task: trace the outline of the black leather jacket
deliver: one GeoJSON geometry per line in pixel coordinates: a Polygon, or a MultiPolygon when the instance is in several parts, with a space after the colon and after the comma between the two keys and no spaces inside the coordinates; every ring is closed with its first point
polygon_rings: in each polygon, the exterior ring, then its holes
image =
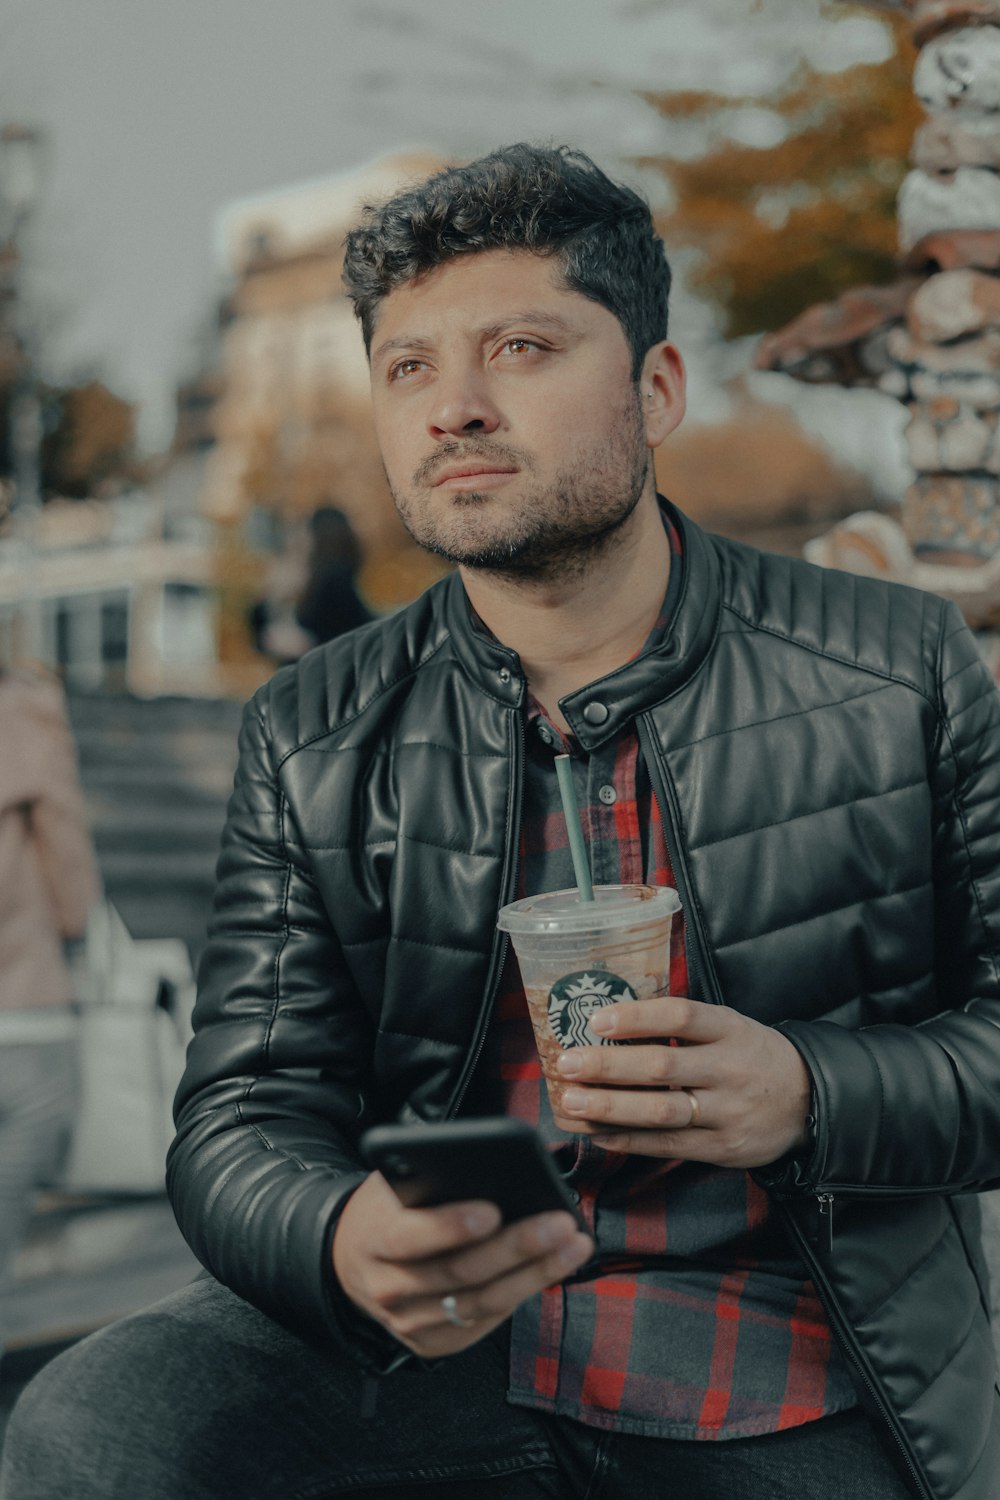
{"type": "MultiPolygon", "coordinates": [[[[995,1500],[1000,1492],[1000,1404],[978,1247],[976,1191],[1000,1180],[1000,699],[956,610],[932,595],[815,568],[708,536],[678,514],[685,549],[682,595],[666,642],[560,703],[580,742],[590,748],[634,716],[662,812],[687,920],[692,994],[781,1027],[804,1055],[814,1079],[818,1120],[813,1159],[761,1172],[826,1305],[865,1404],[885,1431],[918,1497],[995,1500]]],[[[338,1209],[363,1177],[355,1142],[374,1120],[444,1117],[476,1105],[477,1064],[504,958],[494,914],[514,889],[523,753],[524,682],[516,655],[473,629],[457,573],[398,614],[341,638],[274,676],[247,707],[187,1070],[180,1089],[167,1181],[180,1226],[196,1254],[221,1282],[314,1341],[345,1338],[329,1251],[338,1209]]]]}

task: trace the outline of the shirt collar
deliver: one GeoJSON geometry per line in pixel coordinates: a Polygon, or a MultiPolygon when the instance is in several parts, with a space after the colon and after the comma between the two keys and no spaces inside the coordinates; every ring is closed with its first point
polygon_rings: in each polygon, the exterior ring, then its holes
{"type": "MultiPolygon", "coordinates": [[[[681,589],[683,562],[683,546],[679,530],[661,501],[659,507],[660,517],[670,545],[670,565],[667,583],[661,607],[644,644],[629,660],[634,660],[658,648],[664,641],[681,589]]],[[[525,718],[529,725],[547,714],[545,706],[527,688],[525,703],[525,718]]],[[[472,628],[495,643],[497,638],[476,611],[471,601],[467,601],[472,628]]],[[[561,743],[568,738],[553,724],[553,731],[561,743]]],[[[553,747],[557,750],[569,748],[569,744],[558,743],[553,747]]]]}
{"type": "MultiPolygon", "coordinates": [[[[559,707],[583,748],[589,750],[610,740],[640,714],[666,702],[692,680],[717,639],[721,621],[723,572],[723,557],[716,542],[661,496],[660,501],[679,533],[683,548],[682,566],[673,571],[680,576],[679,594],[663,638],[654,650],[644,649],[638,658],[561,699],[559,707]]],[[[436,587],[442,619],[450,637],[452,655],[457,664],[499,708],[522,712],[527,687],[518,654],[483,631],[472,628],[468,597],[460,574],[454,571],[436,587]]]]}

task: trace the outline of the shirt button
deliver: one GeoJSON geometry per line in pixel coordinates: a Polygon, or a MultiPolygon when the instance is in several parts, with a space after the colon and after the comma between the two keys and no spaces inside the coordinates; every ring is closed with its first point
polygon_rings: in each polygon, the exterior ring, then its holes
{"type": "Polygon", "coordinates": [[[595,700],[587,704],[583,711],[583,718],[590,725],[595,727],[604,724],[609,717],[609,710],[605,704],[595,700]]]}
{"type": "Polygon", "coordinates": [[[600,801],[607,805],[613,804],[617,799],[617,794],[614,786],[610,784],[606,784],[601,787],[598,794],[600,801]]]}
{"type": "Polygon", "coordinates": [[[541,740],[547,745],[551,746],[554,742],[554,737],[552,732],[547,725],[543,721],[539,720],[537,724],[537,732],[541,740]]]}

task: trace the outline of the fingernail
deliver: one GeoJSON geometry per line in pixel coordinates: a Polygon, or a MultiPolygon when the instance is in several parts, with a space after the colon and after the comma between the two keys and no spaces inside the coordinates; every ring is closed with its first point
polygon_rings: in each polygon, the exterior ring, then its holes
{"type": "Polygon", "coordinates": [[[574,1269],[585,1262],[590,1257],[591,1249],[589,1244],[583,1248],[577,1241],[572,1241],[558,1253],[558,1258],[563,1265],[570,1269],[574,1269]]]}
{"type": "Polygon", "coordinates": [[[527,1232],[527,1236],[531,1243],[531,1248],[545,1250],[551,1247],[559,1238],[564,1231],[561,1224],[546,1220],[533,1226],[527,1232]]]}
{"type": "Polygon", "coordinates": [[[586,1108],[587,1102],[587,1095],[583,1090],[576,1088],[570,1088],[565,1091],[563,1098],[564,1107],[572,1111],[582,1111],[586,1108]]]}
{"type": "Polygon", "coordinates": [[[494,1227],[496,1219],[496,1210],[488,1205],[466,1211],[464,1217],[464,1223],[468,1232],[476,1234],[485,1234],[494,1227]]]}
{"type": "Polygon", "coordinates": [[[557,1062],[558,1071],[565,1076],[578,1076],[582,1070],[582,1063],[580,1058],[570,1051],[562,1053],[557,1062]]]}
{"type": "Polygon", "coordinates": [[[589,1023],[591,1030],[600,1034],[610,1034],[616,1029],[617,1019],[615,1015],[607,1010],[602,1010],[591,1016],[589,1023]]]}

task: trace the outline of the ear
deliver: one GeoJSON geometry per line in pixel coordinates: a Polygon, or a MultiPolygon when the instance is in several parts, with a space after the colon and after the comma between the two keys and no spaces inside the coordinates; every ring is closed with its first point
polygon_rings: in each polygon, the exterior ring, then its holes
{"type": "Polygon", "coordinates": [[[676,346],[667,340],[651,346],[645,358],[640,379],[640,399],[644,421],[647,448],[658,448],[680,423],[686,411],[686,373],[682,358],[676,346]]]}

